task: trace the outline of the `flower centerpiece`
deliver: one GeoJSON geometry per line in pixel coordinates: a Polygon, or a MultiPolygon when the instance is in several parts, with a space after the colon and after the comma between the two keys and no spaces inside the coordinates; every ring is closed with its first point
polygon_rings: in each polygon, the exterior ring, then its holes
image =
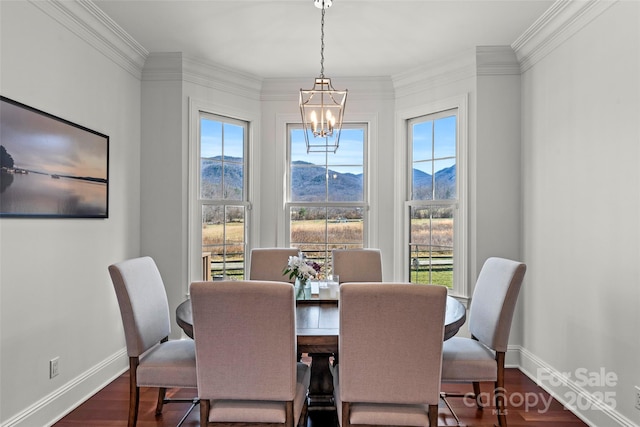
{"type": "Polygon", "coordinates": [[[321,270],[321,266],[317,262],[305,260],[303,255],[301,252],[298,256],[289,256],[287,265],[283,271],[283,275],[288,275],[289,279],[296,278],[296,299],[309,299],[311,294],[310,285],[310,280],[317,277],[321,270]]]}

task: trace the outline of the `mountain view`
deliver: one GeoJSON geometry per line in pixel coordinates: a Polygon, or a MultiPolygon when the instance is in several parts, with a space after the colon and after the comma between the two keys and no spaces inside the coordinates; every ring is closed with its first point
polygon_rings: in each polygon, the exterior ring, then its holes
{"type": "MultiPolygon", "coordinates": [[[[325,169],[307,162],[297,161],[293,163],[292,182],[292,201],[320,201],[325,200],[325,169]]],[[[330,169],[329,172],[331,201],[358,201],[363,199],[363,179],[362,174],[341,173],[330,169]]],[[[202,158],[201,163],[203,196],[215,198],[222,196],[222,190],[219,185],[222,172],[221,155],[211,158],[202,158]]],[[[242,159],[228,156],[224,158],[225,195],[234,199],[232,195],[235,194],[241,197],[243,173],[242,159]]],[[[455,197],[455,165],[439,171],[435,173],[436,197],[445,199],[455,197]]],[[[432,176],[414,168],[413,172],[414,188],[414,199],[427,199],[426,194],[431,194],[432,188],[432,176]]]]}
{"type": "MultiPolygon", "coordinates": [[[[325,168],[301,161],[293,162],[292,181],[292,200],[297,201],[323,201],[326,199],[325,178],[325,168]]],[[[329,188],[331,201],[359,201],[363,200],[363,178],[362,174],[341,173],[335,171],[329,170],[329,188]]]]}
{"type": "Polygon", "coordinates": [[[232,157],[226,156],[222,163],[222,156],[218,156],[211,158],[201,158],[201,197],[213,199],[226,198],[234,200],[238,200],[242,199],[243,183],[243,163],[241,158],[232,157]],[[223,171],[223,163],[224,165],[224,181],[225,189],[221,188],[220,184],[223,171]]]}
{"type": "MultiPolygon", "coordinates": [[[[456,175],[456,166],[455,165],[441,170],[435,173],[436,199],[447,199],[454,198],[456,193],[455,177],[456,175]]],[[[432,187],[432,177],[431,175],[416,169],[413,170],[414,194],[414,199],[421,200],[431,199],[432,187]]]]}

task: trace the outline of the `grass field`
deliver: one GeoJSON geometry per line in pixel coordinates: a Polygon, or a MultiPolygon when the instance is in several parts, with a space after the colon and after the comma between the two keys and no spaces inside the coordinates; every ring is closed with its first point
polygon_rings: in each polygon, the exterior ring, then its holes
{"type": "MultiPolygon", "coordinates": [[[[435,283],[451,287],[453,283],[452,257],[453,237],[453,221],[449,219],[435,219],[430,222],[426,219],[414,219],[411,224],[412,236],[411,258],[420,262],[413,261],[410,272],[410,280],[415,283],[435,283]],[[428,243],[441,250],[432,253],[434,264],[429,267],[429,261],[428,243]]],[[[344,247],[358,247],[363,240],[363,221],[328,222],[321,220],[300,220],[291,222],[291,240],[292,246],[300,248],[311,258],[330,256],[330,249],[344,247]]],[[[226,224],[226,228],[221,224],[205,224],[202,229],[203,251],[212,253],[212,275],[225,275],[241,279],[243,275],[244,263],[244,224],[240,222],[231,222],[226,224]]]]}

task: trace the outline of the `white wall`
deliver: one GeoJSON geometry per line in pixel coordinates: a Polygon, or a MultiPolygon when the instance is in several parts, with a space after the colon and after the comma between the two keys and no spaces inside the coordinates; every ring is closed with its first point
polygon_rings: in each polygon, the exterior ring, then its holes
{"type": "Polygon", "coordinates": [[[471,251],[475,254],[473,278],[488,257],[497,256],[521,260],[521,161],[520,143],[521,137],[520,108],[520,74],[515,55],[511,48],[482,48],[476,53],[478,70],[476,81],[477,96],[473,113],[477,116],[475,142],[473,149],[473,173],[469,178],[473,190],[474,212],[471,221],[474,237],[471,251]],[[499,70],[490,71],[485,63],[487,56],[497,56],[505,62],[499,70]]]}
{"type": "MultiPolygon", "coordinates": [[[[182,80],[173,78],[148,80],[143,74],[142,91],[142,132],[140,173],[141,215],[141,254],[150,256],[154,259],[163,278],[170,307],[174,339],[179,333],[174,320],[175,308],[183,298],[182,286],[187,277],[186,262],[187,235],[186,198],[186,184],[187,174],[182,115],[183,108],[182,97],[182,80]]],[[[181,59],[178,55],[177,66],[181,69],[181,59]]],[[[154,63],[152,55],[145,64],[154,63]]]]}
{"type": "MultiPolygon", "coordinates": [[[[476,82],[477,98],[473,112],[477,115],[475,145],[472,150],[473,166],[469,179],[473,212],[470,216],[471,241],[470,250],[470,282],[474,283],[485,259],[494,256],[523,261],[522,252],[521,134],[520,89],[521,85],[520,70],[512,48],[485,47],[478,49],[476,55],[478,71],[476,82]]],[[[523,297],[520,296],[513,319],[509,341],[511,348],[507,355],[507,364],[519,364],[517,352],[512,351],[514,347],[521,344],[523,339],[522,311],[523,297]]],[[[528,286],[528,278],[525,274],[524,287],[528,286]]]]}
{"type": "Polygon", "coordinates": [[[522,76],[524,257],[528,265],[527,285],[523,287],[524,317],[523,365],[534,378],[539,377],[539,367],[554,374],[569,373],[571,377],[565,386],[542,381],[563,400],[570,402],[578,394],[583,395],[581,415],[597,426],[640,425],[640,411],[634,408],[635,386],[640,386],[640,337],[637,328],[640,323],[640,146],[640,2],[620,0],[535,62],[522,76]],[[616,385],[602,387],[591,386],[576,378],[577,370],[584,369],[600,378],[600,368],[617,375],[616,385]],[[616,413],[606,408],[595,410],[597,393],[608,393],[616,403],[616,413]]]}
{"type": "MultiPolygon", "coordinates": [[[[198,143],[197,128],[191,120],[190,111],[194,108],[193,116],[197,119],[197,109],[252,122],[251,156],[260,156],[261,137],[260,132],[259,95],[260,81],[252,76],[245,76],[179,53],[153,53],[148,56],[143,70],[142,87],[141,212],[141,253],[153,257],[163,277],[168,296],[173,328],[172,335],[175,339],[182,334],[174,321],[175,309],[187,296],[188,287],[192,280],[201,280],[201,241],[190,238],[189,229],[194,230],[194,236],[202,224],[190,222],[189,192],[194,190],[189,184],[189,145],[198,143]]],[[[259,222],[256,211],[251,211],[254,226],[259,222]]],[[[253,188],[259,181],[259,176],[251,176],[253,188]]]]}
{"type": "Polygon", "coordinates": [[[82,38],[56,20],[67,23],[57,9],[46,3],[0,2],[0,37],[1,43],[0,94],[110,136],[109,219],[0,219],[0,425],[5,426],[43,426],[110,380],[126,366],[122,325],[117,303],[107,270],[107,265],[139,253],[139,208],[140,80],[89,44],[90,37],[82,38]],[[59,356],[60,375],[49,380],[49,360],[59,356]]]}

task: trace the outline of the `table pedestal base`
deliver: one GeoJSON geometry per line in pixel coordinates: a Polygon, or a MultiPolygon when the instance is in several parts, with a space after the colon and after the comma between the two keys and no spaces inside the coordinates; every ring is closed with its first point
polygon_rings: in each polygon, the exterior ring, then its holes
{"type": "Polygon", "coordinates": [[[311,380],[308,395],[308,404],[309,410],[330,410],[335,409],[333,394],[333,379],[330,370],[330,359],[331,355],[326,353],[310,353],[311,361],[311,380]]]}

